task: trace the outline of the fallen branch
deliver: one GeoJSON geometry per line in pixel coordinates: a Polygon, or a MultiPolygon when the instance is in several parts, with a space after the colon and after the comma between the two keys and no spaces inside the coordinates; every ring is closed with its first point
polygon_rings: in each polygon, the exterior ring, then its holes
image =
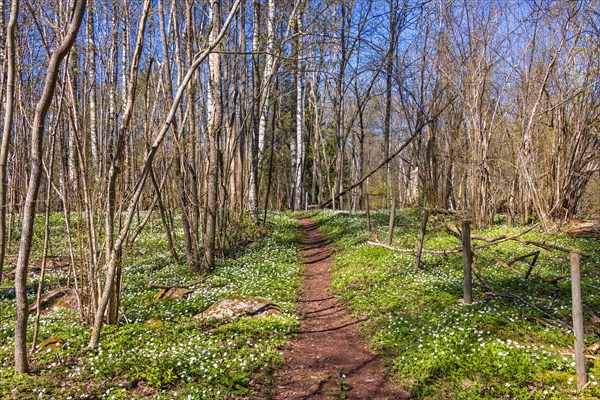
{"type": "MultiPolygon", "coordinates": [[[[531,256],[535,256],[534,259],[535,260],[536,260],[538,255],[539,255],[540,251],[538,250],[539,251],[535,251],[516,257],[508,262],[506,263],[509,265],[511,265],[519,261],[521,261],[531,256]]],[[[532,263],[535,263],[535,261],[532,261],[532,263]]]]}
{"type": "Polygon", "coordinates": [[[512,238],[512,239],[524,244],[531,245],[542,248],[549,251],[555,250],[568,253],[577,253],[584,257],[589,257],[590,255],[579,250],[573,249],[569,249],[554,245],[546,243],[535,241],[529,240],[525,240],[518,238],[512,238]]]}
{"type": "Polygon", "coordinates": [[[511,267],[511,265],[502,261],[503,260],[493,259],[492,262],[497,265],[501,266],[501,267],[506,269],[512,272],[519,274],[521,272],[511,267]]]}
{"type": "Polygon", "coordinates": [[[524,278],[527,279],[528,279],[536,263],[538,257],[540,253],[540,251],[538,251],[533,253],[533,258],[530,263],[530,265],[527,272],[526,273],[524,278]]]}
{"type": "Polygon", "coordinates": [[[204,279],[188,284],[184,285],[165,285],[151,284],[147,284],[146,287],[150,289],[190,289],[194,287],[195,285],[199,284],[204,283],[204,279]]]}
{"type": "Polygon", "coordinates": [[[501,240],[506,238],[506,235],[502,235],[496,238],[488,238],[483,236],[475,235],[471,235],[471,239],[475,240],[479,240],[484,241],[490,243],[492,243],[496,241],[501,240]]]}
{"type": "Polygon", "coordinates": [[[500,243],[510,240],[515,240],[519,238],[525,234],[529,232],[538,226],[540,226],[538,222],[527,229],[518,234],[511,236],[508,237],[504,235],[498,237],[493,239],[489,239],[487,244],[476,246],[472,248],[476,250],[484,248],[500,243]]]}
{"type": "Polygon", "coordinates": [[[474,259],[471,265],[471,268],[473,272],[477,278],[487,291],[495,294],[496,292],[486,279],[480,272],[477,267],[475,260],[474,259]]]}
{"type": "MultiPolygon", "coordinates": [[[[389,249],[397,252],[406,253],[416,253],[416,249],[401,249],[385,244],[373,241],[367,241],[367,244],[375,246],[377,246],[389,249]]],[[[424,250],[423,248],[422,253],[435,254],[447,254],[452,253],[457,251],[434,250],[424,250]]]]}
{"type": "Polygon", "coordinates": [[[461,237],[461,232],[459,227],[452,223],[448,222],[445,226],[445,227],[448,231],[450,233],[460,239],[461,237]]]}
{"type": "MultiPolygon", "coordinates": [[[[529,232],[539,225],[539,223],[530,227],[524,231],[516,235],[508,237],[504,235],[491,239],[486,239],[487,243],[482,245],[475,246],[471,249],[475,250],[479,250],[505,241],[518,239],[521,236],[529,232]]],[[[366,242],[371,245],[382,247],[399,252],[404,253],[416,253],[416,249],[401,249],[385,244],[373,241],[366,242]]],[[[423,249],[422,252],[429,254],[440,254],[444,255],[462,252],[462,246],[458,246],[448,250],[427,250],[423,249]]]]}
{"type": "Polygon", "coordinates": [[[455,210],[450,210],[434,208],[429,210],[432,215],[436,214],[451,215],[456,215],[458,212],[455,210]]]}
{"type": "Polygon", "coordinates": [[[524,319],[537,322],[542,325],[545,326],[558,326],[560,325],[556,323],[559,321],[553,319],[542,317],[536,317],[528,316],[524,319]]]}
{"type": "Polygon", "coordinates": [[[560,276],[555,278],[546,278],[542,279],[543,282],[548,283],[554,284],[559,283],[557,282],[563,279],[568,278],[570,277],[567,275],[564,276],[560,276]]]}

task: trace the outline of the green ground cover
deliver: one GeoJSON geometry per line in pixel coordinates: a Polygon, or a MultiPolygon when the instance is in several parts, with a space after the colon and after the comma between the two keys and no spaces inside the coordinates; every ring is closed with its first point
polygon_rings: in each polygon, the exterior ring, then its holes
{"type": "MultiPolygon", "coordinates": [[[[474,304],[462,305],[459,301],[463,296],[462,255],[424,254],[421,270],[414,272],[414,255],[367,244],[367,239],[386,241],[389,212],[372,213],[373,233],[366,232],[365,215],[340,212],[318,212],[313,215],[325,235],[338,244],[332,287],[348,304],[356,315],[366,319],[361,328],[372,344],[384,357],[389,367],[390,377],[418,398],[437,399],[513,398],[524,399],[569,399],[575,397],[575,371],[572,353],[573,335],[567,326],[571,324],[570,280],[566,278],[551,284],[543,280],[569,274],[569,263],[565,254],[542,250],[529,280],[523,278],[528,266],[523,263],[514,263],[514,272],[501,267],[493,259],[507,261],[538,248],[510,241],[475,252],[477,267],[489,287],[485,286],[474,276],[474,304]]],[[[593,255],[582,263],[582,289],[588,346],[599,341],[599,324],[590,314],[590,310],[600,310],[600,244],[592,239],[574,239],[562,234],[545,236],[534,229],[524,237],[586,252],[593,255]]],[[[396,248],[415,249],[418,239],[419,213],[409,209],[398,213],[393,244],[396,248]]],[[[450,249],[460,244],[459,239],[442,229],[434,229],[435,225],[442,226],[449,217],[435,216],[430,221],[430,227],[425,237],[424,248],[431,250],[450,249]]],[[[589,383],[579,398],[600,398],[600,359],[588,358],[589,383]]],[[[512,228],[499,224],[473,233],[490,238],[521,233],[526,227],[512,228]]]]}
{"type": "MultiPolygon", "coordinates": [[[[302,231],[295,219],[282,214],[270,214],[268,222],[269,235],[233,253],[213,271],[191,296],[185,299],[159,301],[154,298],[158,290],[148,288],[147,284],[164,285],[193,283],[199,280],[187,267],[171,262],[159,219],[154,220],[141,235],[125,260],[120,326],[105,326],[99,347],[94,353],[87,350],[90,332],[89,327],[80,323],[75,314],[64,311],[56,311],[43,316],[40,325],[40,342],[53,336],[60,336],[65,345],[53,350],[37,352],[30,357],[33,372],[28,375],[15,374],[13,366],[13,345],[15,306],[14,299],[0,299],[0,398],[37,399],[78,399],[82,398],[121,399],[148,397],[167,399],[229,398],[250,395],[255,388],[265,390],[270,373],[283,361],[277,349],[287,342],[298,325],[294,312],[300,283],[301,268],[297,252],[301,242],[302,231]],[[191,318],[215,301],[225,296],[256,296],[270,298],[281,307],[285,316],[260,319],[241,317],[230,323],[219,323],[191,318]],[[150,318],[159,319],[163,324],[147,324],[150,318]]],[[[53,246],[50,254],[67,254],[62,218],[55,216],[52,222],[53,246]]],[[[49,274],[48,282],[65,282],[64,275],[49,274]]],[[[33,258],[39,256],[41,237],[38,233],[33,258]]],[[[8,280],[1,286],[5,288],[13,284],[8,280]]],[[[28,283],[37,283],[33,277],[28,283]]]]}

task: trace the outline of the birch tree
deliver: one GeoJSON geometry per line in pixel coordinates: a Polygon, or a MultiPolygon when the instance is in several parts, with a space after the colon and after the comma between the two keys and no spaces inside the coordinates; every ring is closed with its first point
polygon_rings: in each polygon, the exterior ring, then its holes
{"type": "Polygon", "coordinates": [[[7,228],[6,224],[7,208],[7,163],[8,159],[9,145],[12,134],[14,113],[16,69],[15,64],[15,33],[17,25],[17,20],[19,12],[19,0],[13,0],[11,4],[9,20],[6,29],[6,44],[3,55],[6,60],[6,93],[4,99],[4,120],[2,138],[0,146],[0,283],[2,280],[2,275],[7,244],[7,228]]]}

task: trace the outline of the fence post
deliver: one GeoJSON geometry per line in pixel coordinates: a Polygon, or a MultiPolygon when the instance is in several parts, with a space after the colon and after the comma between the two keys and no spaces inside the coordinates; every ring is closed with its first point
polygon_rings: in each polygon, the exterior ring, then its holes
{"type": "Polygon", "coordinates": [[[425,232],[430,212],[426,208],[423,213],[419,234],[419,240],[416,254],[415,267],[415,272],[419,270],[420,266],[422,252],[425,232]]]}
{"type": "Polygon", "coordinates": [[[570,253],[571,277],[572,299],[572,309],[573,325],[575,336],[575,343],[574,348],[575,354],[576,378],[577,390],[580,391],[585,387],[587,381],[584,350],[585,350],[584,337],[584,330],[581,293],[580,272],[580,254],[576,252],[570,253]]]}
{"type": "Polygon", "coordinates": [[[463,304],[471,304],[472,300],[472,256],[470,226],[470,221],[464,220],[462,223],[462,236],[463,258],[464,280],[464,291],[463,304]]]}

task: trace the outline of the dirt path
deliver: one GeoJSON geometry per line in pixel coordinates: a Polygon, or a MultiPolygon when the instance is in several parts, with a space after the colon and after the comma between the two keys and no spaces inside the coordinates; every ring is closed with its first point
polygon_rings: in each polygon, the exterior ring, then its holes
{"type": "Polygon", "coordinates": [[[336,297],[332,296],[328,290],[331,280],[329,268],[333,263],[332,259],[333,245],[326,241],[314,222],[308,218],[300,218],[300,222],[304,230],[304,240],[305,246],[302,251],[302,260],[307,266],[301,298],[299,302],[298,311],[302,317],[299,336],[284,350],[286,365],[275,374],[273,385],[274,399],[405,399],[409,397],[404,394],[400,394],[386,378],[385,371],[376,353],[368,347],[367,341],[357,332],[357,321],[336,297]]]}

